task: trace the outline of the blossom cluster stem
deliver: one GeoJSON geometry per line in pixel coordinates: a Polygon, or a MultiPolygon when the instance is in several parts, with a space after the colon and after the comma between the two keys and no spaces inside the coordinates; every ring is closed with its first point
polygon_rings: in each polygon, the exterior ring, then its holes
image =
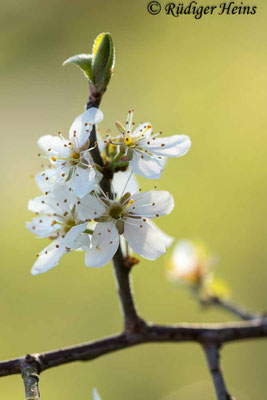
{"type": "Polygon", "coordinates": [[[119,247],[113,259],[113,264],[115,277],[116,281],[117,289],[119,295],[121,307],[124,319],[124,328],[126,332],[132,332],[137,331],[145,327],[145,322],[138,316],[134,302],[132,293],[130,275],[131,269],[126,267],[124,258],[120,247],[119,247]]]}
{"type": "MultiPolygon", "coordinates": [[[[124,327],[125,331],[134,331],[138,330],[145,325],[144,321],[138,316],[134,302],[131,288],[130,275],[131,269],[126,267],[124,258],[120,245],[113,259],[113,263],[115,279],[120,301],[121,308],[124,319],[124,327]]],[[[100,183],[101,188],[112,199],[112,195],[111,186],[110,182],[112,178],[112,171],[107,171],[108,173],[104,174],[102,181],[100,183]]],[[[86,108],[89,109],[93,107],[99,107],[101,101],[101,97],[95,96],[92,87],[89,86],[90,93],[86,108]]],[[[96,148],[91,151],[94,162],[103,167],[103,162],[97,145],[96,148]]],[[[90,145],[92,146],[96,141],[96,130],[94,125],[90,137],[90,145]]]]}

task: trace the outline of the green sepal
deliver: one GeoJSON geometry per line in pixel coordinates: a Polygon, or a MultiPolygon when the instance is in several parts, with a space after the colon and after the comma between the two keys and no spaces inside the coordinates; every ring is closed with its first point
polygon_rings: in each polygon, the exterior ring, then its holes
{"type": "Polygon", "coordinates": [[[133,151],[132,149],[128,148],[127,155],[127,156],[128,161],[131,161],[133,157],[134,152],[133,151]]]}
{"type": "Polygon", "coordinates": [[[115,144],[108,143],[105,148],[105,151],[108,158],[114,158],[118,153],[118,146],[114,145],[115,144]]]}
{"type": "Polygon", "coordinates": [[[110,217],[108,216],[100,216],[102,217],[98,217],[93,220],[96,222],[106,222],[110,221],[110,217]]]}
{"type": "Polygon", "coordinates": [[[68,173],[68,175],[65,181],[67,182],[71,180],[73,175],[73,169],[71,168],[68,173]]]}
{"type": "Polygon", "coordinates": [[[63,66],[65,66],[67,64],[74,64],[78,66],[84,73],[85,76],[91,81],[92,81],[92,70],[93,56],[88,54],[78,54],[80,55],[75,55],[69,58],[65,61],[64,60],[63,66]]]}
{"type": "Polygon", "coordinates": [[[131,198],[131,193],[129,192],[127,192],[121,197],[120,202],[122,204],[128,200],[129,200],[130,196],[131,198]]]}
{"type": "Polygon", "coordinates": [[[119,220],[117,221],[116,222],[116,227],[118,231],[118,232],[121,236],[124,232],[124,221],[120,220],[119,220]]]}
{"type": "Polygon", "coordinates": [[[101,196],[101,200],[105,205],[110,206],[110,201],[109,200],[102,197],[101,196]]]}
{"type": "Polygon", "coordinates": [[[87,229],[82,233],[85,234],[93,234],[93,230],[89,229],[87,229]]]}

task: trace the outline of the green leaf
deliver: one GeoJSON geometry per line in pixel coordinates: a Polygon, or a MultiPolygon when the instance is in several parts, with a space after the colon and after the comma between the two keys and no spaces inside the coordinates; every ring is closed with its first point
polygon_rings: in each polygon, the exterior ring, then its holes
{"type": "Polygon", "coordinates": [[[92,66],[93,56],[88,54],[78,54],[80,55],[75,55],[67,59],[63,64],[64,67],[67,64],[76,64],[84,73],[87,78],[91,81],[92,81],[92,66]]]}
{"type": "Polygon", "coordinates": [[[115,60],[115,52],[112,38],[109,33],[101,33],[96,39],[93,46],[93,52],[92,75],[92,81],[96,89],[100,92],[104,92],[109,82],[114,68],[115,60]]]}

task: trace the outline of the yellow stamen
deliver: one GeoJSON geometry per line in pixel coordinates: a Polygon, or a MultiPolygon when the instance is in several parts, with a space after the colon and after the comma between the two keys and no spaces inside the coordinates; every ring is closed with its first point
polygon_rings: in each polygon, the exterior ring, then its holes
{"type": "Polygon", "coordinates": [[[123,210],[123,212],[127,210],[134,202],[133,198],[132,200],[131,198],[123,210]]]}

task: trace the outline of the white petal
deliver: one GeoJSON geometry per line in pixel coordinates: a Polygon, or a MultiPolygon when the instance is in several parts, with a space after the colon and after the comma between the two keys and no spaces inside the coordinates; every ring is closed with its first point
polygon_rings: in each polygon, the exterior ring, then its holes
{"type": "Polygon", "coordinates": [[[37,213],[46,214],[53,214],[55,213],[62,216],[65,212],[69,212],[70,210],[68,204],[68,202],[62,202],[53,196],[53,194],[48,194],[50,195],[45,195],[37,197],[34,199],[29,201],[28,204],[28,209],[33,212],[37,213]]]}
{"type": "Polygon", "coordinates": [[[90,247],[90,243],[91,243],[89,234],[81,233],[77,238],[75,242],[76,246],[76,249],[80,249],[86,252],[89,251],[90,247]]]}
{"type": "Polygon", "coordinates": [[[81,198],[92,191],[96,183],[96,176],[94,168],[83,168],[78,166],[74,169],[72,180],[71,178],[70,186],[73,190],[76,195],[81,198]]]}
{"type": "Polygon", "coordinates": [[[139,215],[144,217],[153,218],[169,214],[172,210],[174,206],[174,201],[173,197],[169,192],[165,191],[148,191],[150,192],[138,193],[132,196],[133,203],[129,206],[128,211],[134,214],[139,215]]]}
{"type": "Polygon", "coordinates": [[[64,157],[68,157],[71,152],[69,145],[67,144],[70,142],[58,136],[46,135],[41,137],[38,141],[38,145],[48,156],[53,157],[59,156],[64,157]]]}
{"type": "Polygon", "coordinates": [[[124,236],[122,235],[119,236],[120,240],[120,244],[123,256],[126,257],[128,255],[132,256],[133,254],[133,252],[126,240],[124,236]]]}
{"type": "Polygon", "coordinates": [[[79,202],[76,207],[76,212],[78,217],[82,220],[98,218],[104,214],[106,210],[106,206],[104,204],[99,198],[89,194],[82,198],[79,202]]]}
{"type": "Polygon", "coordinates": [[[143,148],[154,154],[158,156],[171,157],[179,157],[185,155],[188,151],[191,145],[191,142],[189,137],[185,135],[175,135],[168,137],[158,137],[154,140],[148,139],[150,140],[143,140],[140,144],[143,148]]]}
{"type": "Polygon", "coordinates": [[[133,172],[144,177],[148,179],[159,179],[163,170],[163,166],[160,160],[143,152],[141,153],[134,150],[133,152],[133,156],[129,164],[130,167],[133,172]]]}
{"type": "MultiPolygon", "coordinates": [[[[52,184],[53,180],[57,181],[58,179],[58,177],[55,179],[55,170],[51,168],[40,172],[35,175],[35,179],[36,183],[40,190],[44,193],[51,191],[55,183],[54,181],[54,184],[52,184]]],[[[59,173],[59,171],[56,171],[56,177],[59,173]]]]}
{"type": "Polygon", "coordinates": [[[44,195],[34,198],[34,199],[29,201],[28,204],[28,209],[33,212],[37,213],[52,214],[55,212],[55,209],[49,205],[51,204],[46,202],[48,197],[44,195]]]}
{"type": "Polygon", "coordinates": [[[149,224],[159,235],[166,248],[168,248],[173,244],[174,238],[167,234],[157,226],[154,222],[150,221],[148,221],[149,224]]]}
{"type": "Polygon", "coordinates": [[[65,246],[72,249],[81,247],[80,246],[80,242],[77,240],[80,234],[86,230],[88,224],[87,222],[85,223],[79,224],[75,226],[74,226],[69,230],[65,236],[64,241],[65,246]]]}
{"type": "Polygon", "coordinates": [[[70,169],[73,167],[68,163],[65,164],[67,165],[62,166],[62,165],[54,167],[55,168],[48,169],[37,174],[35,177],[36,182],[40,189],[44,192],[48,192],[54,189],[55,185],[59,184],[60,183],[65,182],[70,173],[70,169]]]}
{"type": "Polygon", "coordinates": [[[84,117],[83,118],[89,122],[90,122],[91,125],[96,125],[100,123],[103,119],[104,117],[103,112],[99,109],[95,107],[93,107],[87,110],[83,113],[84,117]]]}
{"type": "Polygon", "coordinates": [[[125,223],[124,232],[124,236],[128,242],[131,248],[138,254],[149,260],[154,260],[164,253],[165,253],[166,249],[160,235],[146,222],[139,220],[127,219],[125,223]]]}
{"type": "Polygon", "coordinates": [[[67,253],[65,247],[62,243],[62,238],[58,238],[58,239],[54,241],[41,252],[33,266],[31,271],[32,275],[36,275],[40,273],[43,273],[56,266],[58,263],[63,254],[67,253]]]}
{"type": "Polygon", "coordinates": [[[96,388],[94,388],[93,391],[93,400],[101,400],[101,399],[98,392],[96,388]]]}
{"type": "Polygon", "coordinates": [[[107,264],[112,258],[116,252],[118,248],[119,244],[119,235],[116,227],[115,226],[114,222],[109,222],[107,223],[98,223],[94,231],[92,238],[92,246],[90,250],[86,254],[85,258],[85,262],[86,266],[91,267],[101,267],[107,264]]]}
{"type": "Polygon", "coordinates": [[[61,226],[57,224],[54,224],[55,218],[54,216],[42,216],[34,218],[33,218],[32,222],[26,222],[26,226],[28,230],[29,230],[33,233],[41,237],[48,237],[54,234],[58,231],[61,230],[61,226]]]}
{"type": "Polygon", "coordinates": [[[78,198],[70,187],[70,185],[65,183],[58,183],[53,189],[51,193],[51,195],[56,201],[61,203],[61,206],[71,209],[74,204],[78,201],[78,198]]]}
{"type": "Polygon", "coordinates": [[[122,193],[130,192],[132,194],[138,191],[139,187],[136,177],[134,175],[131,170],[127,169],[125,172],[119,171],[114,174],[112,182],[113,188],[117,198],[120,198],[122,195],[122,193]],[[126,185],[127,182],[127,187],[126,185]]]}
{"type": "MultiPolygon", "coordinates": [[[[147,123],[141,123],[130,135],[130,136],[135,137],[143,135],[146,137],[150,137],[152,132],[152,125],[151,127],[150,123],[146,122],[147,123]]],[[[127,130],[127,127],[126,128],[127,130]]]]}
{"type": "MultiPolygon", "coordinates": [[[[94,162],[91,155],[91,151],[89,150],[83,152],[83,157],[87,162],[90,167],[91,170],[90,175],[94,180],[95,182],[95,184],[97,184],[102,180],[103,176],[101,172],[97,170],[98,169],[94,166],[94,162]]],[[[92,179],[90,177],[88,178],[92,179]]],[[[95,188],[94,189],[95,191],[95,188]]]]}
{"type": "Polygon", "coordinates": [[[82,149],[85,145],[90,135],[93,126],[101,122],[103,118],[103,113],[97,108],[90,108],[76,118],[71,126],[69,133],[69,136],[76,149],[82,149]]]}

